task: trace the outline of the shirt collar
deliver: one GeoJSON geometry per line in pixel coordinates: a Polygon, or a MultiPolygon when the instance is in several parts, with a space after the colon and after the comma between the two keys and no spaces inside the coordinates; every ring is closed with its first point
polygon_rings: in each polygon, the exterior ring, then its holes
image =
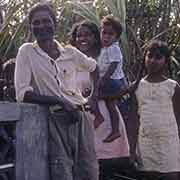
{"type": "Polygon", "coordinates": [[[119,42],[117,41],[113,42],[110,46],[106,47],[101,48],[103,49],[108,49],[110,47],[115,46],[119,46],[119,42]]]}
{"type": "MultiPolygon", "coordinates": [[[[42,56],[46,57],[46,58],[50,58],[54,61],[51,57],[49,57],[49,55],[44,51],[40,48],[36,40],[35,42],[34,40],[33,45],[33,49],[34,47],[36,51],[42,56]]],[[[65,50],[63,46],[56,40],[54,40],[57,45],[59,50],[61,54],[64,52],[65,52],[65,50]]],[[[57,61],[59,59],[58,57],[57,61]]]]}
{"type": "Polygon", "coordinates": [[[114,45],[118,45],[119,47],[119,42],[117,41],[112,44],[114,45]]]}

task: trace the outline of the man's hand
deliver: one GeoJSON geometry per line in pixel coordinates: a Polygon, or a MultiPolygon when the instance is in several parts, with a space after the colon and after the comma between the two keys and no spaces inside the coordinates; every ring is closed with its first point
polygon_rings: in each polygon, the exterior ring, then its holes
{"type": "Polygon", "coordinates": [[[62,104],[64,109],[68,114],[70,118],[70,121],[73,123],[75,123],[79,121],[80,116],[78,106],[77,106],[73,104],[69,101],[64,98],[60,100],[62,101],[60,102],[64,103],[62,104]]]}
{"type": "Polygon", "coordinates": [[[78,109],[76,105],[73,104],[69,101],[64,98],[60,101],[64,104],[63,105],[64,109],[69,112],[73,112],[78,110],[76,109],[78,109]]]}

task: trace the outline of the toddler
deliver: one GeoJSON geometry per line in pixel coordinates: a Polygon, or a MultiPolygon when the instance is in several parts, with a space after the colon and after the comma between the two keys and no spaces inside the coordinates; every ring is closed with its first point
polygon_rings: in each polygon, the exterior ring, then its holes
{"type": "MultiPolygon", "coordinates": [[[[100,55],[98,59],[99,73],[100,77],[99,82],[99,94],[101,95],[105,95],[112,94],[116,93],[126,86],[126,82],[124,73],[122,67],[123,69],[123,59],[121,51],[119,46],[119,42],[120,36],[122,32],[122,28],[120,22],[114,17],[110,15],[108,15],[103,18],[101,22],[101,43],[102,47],[100,55]]],[[[111,100],[106,99],[105,101],[111,118],[111,124],[112,130],[110,134],[104,139],[104,142],[111,142],[118,138],[120,136],[119,125],[119,116],[118,112],[116,108],[117,100],[111,100]]],[[[96,110],[95,128],[97,128],[104,120],[98,108],[96,110]]]]}

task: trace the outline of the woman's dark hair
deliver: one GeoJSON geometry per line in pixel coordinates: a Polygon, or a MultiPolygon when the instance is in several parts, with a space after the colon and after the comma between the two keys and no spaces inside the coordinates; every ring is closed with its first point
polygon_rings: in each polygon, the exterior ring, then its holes
{"type": "Polygon", "coordinates": [[[113,26],[112,27],[116,33],[117,34],[116,38],[117,36],[117,40],[118,38],[119,40],[122,33],[122,28],[121,24],[117,18],[111,15],[108,15],[104,17],[101,21],[101,26],[104,26],[102,25],[107,26],[105,25],[109,26],[113,26]]]}
{"type": "Polygon", "coordinates": [[[76,46],[76,40],[78,27],[79,28],[83,26],[87,27],[92,33],[93,34],[95,38],[95,42],[94,47],[96,51],[97,57],[100,53],[101,47],[100,34],[98,26],[94,23],[90,21],[86,20],[83,21],[79,23],[74,24],[74,26],[72,28],[70,35],[70,44],[74,46],[76,46]]]}
{"type": "Polygon", "coordinates": [[[31,24],[34,14],[39,11],[47,11],[53,20],[56,27],[57,23],[56,16],[54,11],[53,8],[52,4],[50,3],[37,3],[36,5],[31,8],[29,13],[28,16],[29,24],[31,24]]]}

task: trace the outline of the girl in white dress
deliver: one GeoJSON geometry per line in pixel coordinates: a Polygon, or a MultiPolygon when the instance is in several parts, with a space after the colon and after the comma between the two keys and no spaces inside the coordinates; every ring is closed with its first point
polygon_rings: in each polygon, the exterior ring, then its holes
{"type": "MultiPolygon", "coordinates": [[[[180,110],[178,113],[178,108],[180,104],[180,86],[175,80],[169,79],[164,75],[168,65],[170,61],[170,52],[167,46],[167,44],[161,41],[154,41],[150,43],[145,52],[145,56],[144,63],[147,73],[147,74],[144,78],[140,80],[139,84],[135,92],[134,106],[133,110],[137,111],[134,117],[139,117],[139,127],[137,141],[137,145],[136,149],[139,157],[139,167],[148,180],[154,180],[159,177],[162,177],[163,180],[178,180],[178,173],[180,170],[180,144],[178,130],[178,117],[180,110]]],[[[135,152],[135,145],[133,150],[130,151],[135,152]]],[[[136,138],[134,135],[134,141],[136,138]]]]}

